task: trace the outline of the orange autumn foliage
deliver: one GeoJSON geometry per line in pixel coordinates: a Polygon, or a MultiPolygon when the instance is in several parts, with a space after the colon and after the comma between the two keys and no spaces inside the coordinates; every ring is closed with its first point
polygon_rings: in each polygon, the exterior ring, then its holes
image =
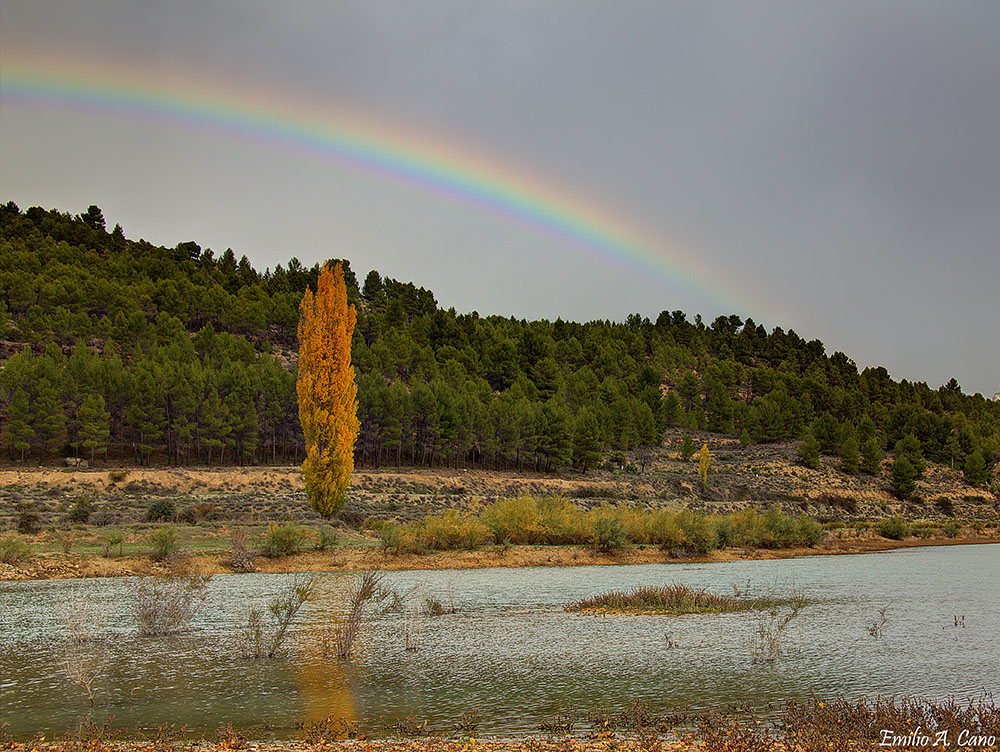
{"type": "Polygon", "coordinates": [[[315,295],[307,288],[300,306],[300,317],[298,326],[299,350],[297,389],[300,422],[305,436],[306,458],[302,466],[309,503],[312,509],[328,519],[343,506],[354,463],[354,447],[359,429],[357,414],[357,390],[351,358],[351,344],[356,318],[355,306],[348,304],[343,270],[338,262],[332,269],[327,263],[321,271],[315,295]]]}

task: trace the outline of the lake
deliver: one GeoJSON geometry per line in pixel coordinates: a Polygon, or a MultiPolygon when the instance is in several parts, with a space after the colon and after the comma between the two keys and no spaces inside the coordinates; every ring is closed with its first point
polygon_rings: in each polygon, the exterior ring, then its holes
{"type": "Polygon", "coordinates": [[[618,566],[389,572],[384,581],[406,597],[407,608],[378,616],[368,625],[359,658],[347,663],[323,657],[318,647],[324,627],[331,623],[331,604],[356,576],[349,573],[320,573],[317,600],[305,604],[294,626],[288,656],[258,663],[241,658],[234,645],[235,624],[250,602],[262,605],[285,590],[293,575],[216,575],[208,585],[206,601],[186,633],[164,637],[139,637],[133,612],[134,578],[0,583],[0,718],[15,736],[66,734],[88,715],[99,723],[112,714],[114,726],[151,729],[164,724],[184,725],[197,737],[226,723],[260,738],[295,736],[295,723],[334,714],[360,722],[371,735],[388,735],[387,726],[412,714],[437,729],[449,729],[464,712],[478,710],[482,722],[476,734],[530,734],[559,711],[620,710],[640,698],[657,710],[697,710],[745,701],[762,708],[786,698],[807,696],[912,695],[934,699],[1000,696],[1000,544],[900,549],[892,552],[765,561],[618,566]],[[566,603],[604,591],[673,582],[731,594],[733,588],[803,592],[810,601],[783,633],[783,653],[774,663],[751,662],[750,635],[767,613],[673,616],[601,616],[565,613],[566,603]],[[67,649],[88,655],[106,650],[105,669],[95,681],[93,709],[83,688],[70,682],[61,666],[67,649]],[[101,617],[100,642],[71,646],[63,604],[80,600],[101,617]],[[413,612],[429,595],[457,610],[439,617],[413,612]],[[880,639],[869,634],[869,627],[884,607],[886,619],[880,639]],[[406,650],[406,633],[418,649],[406,650]]]}

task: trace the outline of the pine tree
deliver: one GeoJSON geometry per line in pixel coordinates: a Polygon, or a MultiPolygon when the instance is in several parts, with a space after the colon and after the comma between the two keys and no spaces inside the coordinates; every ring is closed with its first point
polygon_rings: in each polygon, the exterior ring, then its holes
{"type": "Polygon", "coordinates": [[[18,387],[14,391],[8,406],[7,420],[4,433],[4,437],[12,452],[19,452],[22,463],[26,453],[29,450],[35,434],[30,424],[30,414],[27,396],[22,388],[18,387]]]}
{"type": "Polygon", "coordinates": [[[297,383],[300,421],[305,438],[306,458],[303,465],[307,494],[311,508],[328,519],[343,505],[353,466],[354,445],[359,431],[357,412],[357,390],[351,358],[351,344],[356,318],[355,306],[348,304],[343,269],[339,263],[332,269],[327,264],[320,273],[315,296],[307,287],[301,303],[298,336],[300,342],[297,383]]]}
{"type": "Polygon", "coordinates": [[[797,458],[800,464],[808,468],[817,469],[819,465],[820,443],[810,431],[800,445],[797,452],[797,458]]]}
{"type": "Polygon", "coordinates": [[[110,431],[109,426],[110,414],[106,411],[104,398],[96,394],[88,394],[81,403],[77,413],[77,419],[79,423],[79,432],[80,444],[84,449],[89,450],[92,464],[97,451],[106,449],[110,431]]]}
{"type": "Polygon", "coordinates": [[[912,464],[904,454],[895,458],[892,465],[891,486],[894,493],[901,499],[905,500],[910,498],[915,491],[917,474],[912,464]]]}
{"type": "Polygon", "coordinates": [[[690,435],[689,434],[685,434],[682,440],[679,452],[680,458],[685,461],[689,460],[693,455],[695,451],[695,445],[690,435]]]}
{"type": "Polygon", "coordinates": [[[33,427],[36,436],[40,441],[43,456],[49,452],[57,450],[61,447],[66,438],[66,424],[63,409],[56,392],[49,380],[43,377],[37,383],[33,409],[33,427]]]}
{"type": "Polygon", "coordinates": [[[963,468],[964,477],[967,483],[974,486],[981,486],[988,480],[989,476],[988,468],[981,449],[970,453],[966,456],[963,468]]]}
{"type": "Polygon", "coordinates": [[[874,436],[869,436],[862,445],[861,449],[860,468],[862,472],[872,475],[877,475],[880,471],[883,458],[883,452],[877,440],[874,436]]]}
{"type": "Polygon", "coordinates": [[[599,426],[593,412],[588,409],[584,409],[576,416],[573,443],[573,461],[585,473],[588,467],[592,467],[598,464],[601,458],[602,439],[599,426]]]}
{"type": "Polygon", "coordinates": [[[857,441],[852,432],[844,440],[841,447],[841,468],[843,472],[853,475],[857,473],[859,464],[859,455],[857,441]]]}
{"type": "Polygon", "coordinates": [[[926,469],[926,462],[919,439],[913,433],[908,433],[894,445],[894,458],[905,457],[918,478],[921,477],[926,469]]]}

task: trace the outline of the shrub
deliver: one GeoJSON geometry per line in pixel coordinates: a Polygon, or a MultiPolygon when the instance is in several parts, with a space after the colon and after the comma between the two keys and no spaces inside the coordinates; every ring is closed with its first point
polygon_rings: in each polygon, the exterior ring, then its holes
{"type": "Polygon", "coordinates": [[[107,473],[108,483],[112,485],[125,481],[128,475],[128,471],[124,470],[112,470],[107,473]]]}
{"type": "Polygon", "coordinates": [[[580,509],[566,498],[558,496],[544,498],[537,500],[536,507],[542,531],[539,542],[555,545],[578,543],[586,543],[589,535],[585,529],[586,525],[580,509]]]}
{"type": "Polygon", "coordinates": [[[264,611],[253,604],[248,606],[245,620],[238,625],[236,637],[238,649],[242,657],[260,660],[277,656],[292,621],[305,602],[311,599],[316,583],[315,576],[302,579],[296,577],[288,586],[284,594],[277,596],[269,602],[267,609],[268,619],[266,624],[264,611]]]}
{"type": "Polygon", "coordinates": [[[317,532],[317,539],[315,545],[316,550],[322,551],[335,546],[338,540],[338,532],[330,525],[321,525],[317,532]]]}
{"type": "Polygon", "coordinates": [[[38,532],[40,520],[40,516],[33,503],[29,501],[19,502],[16,507],[17,513],[17,531],[23,534],[32,534],[38,532]]]}
{"type": "Polygon", "coordinates": [[[421,536],[417,534],[413,526],[390,522],[386,522],[382,526],[380,532],[381,545],[384,551],[394,553],[415,553],[419,554],[426,553],[426,547],[421,536]]]}
{"type": "Polygon", "coordinates": [[[254,564],[255,552],[249,545],[249,534],[245,529],[234,527],[231,531],[232,554],[225,564],[234,571],[241,572],[250,572],[254,571],[254,564]]]}
{"type": "Polygon", "coordinates": [[[591,541],[598,550],[604,552],[611,552],[619,550],[624,546],[626,539],[625,530],[620,520],[603,509],[597,512],[592,518],[590,526],[591,536],[591,541]]]}
{"type": "Polygon", "coordinates": [[[903,540],[911,535],[911,531],[910,527],[900,516],[884,519],[877,524],[877,531],[883,537],[895,540],[903,540]]]}
{"type": "Polygon", "coordinates": [[[494,541],[499,543],[508,538],[512,544],[528,544],[540,542],[544,531],[536,499],[527,495],[521,497],[501,499],[488,506],[481,515],[481,520],[493,534],[494,541]]]}
{"type": "Polygon", "coordinates": [[[674,514],[666,510],[657,510],[651,514],[650,527],[650,542],[657,544],[664,550],[674,549],[682,544],[684,539],[683,532],[677,522],[674,514]]]}
{"type": "Polygon", "coordinates": [[[118,555],[122,555],[125,538],[124,532],[119,529],[112,529],[105,534],[102,541],[102,555],[109,559],[115,546],[118,546],[118,555]]]}
{"type": "Polygon", "coordinates": [[[278,524],[271,522],[260,546],[261,555],[274,558],[293,555],[299,553],[308,535],[306,529],[292,522],[278,524]]]}
{"type": "Polygon", "coordinates": [[[489,528],[469,513],[451,509],[439,515],[428,515],[419,526],[418,533],[422,537],[424,546],[432,550],[442,550],[460,548],[472,549],[486,542],[492,536],[489,528]]]}
{"type": "Polygon", "coordinates": [[[797,537],[799,542],[811,547],[819,544],[825,538],[826,533],[822,525],[815,520],[804,515],[800,515],[797,519],[798,531],[797,537]]]}
{"type": "Polygon", "coordinates": [[[32,554],[32,547],[18,535],[14,533],[9,533],[0,539],[0,562],[13,565],[31,558],[32,554]]]}
{"type": "Polygon", "coordinates": [[[67,533],[58,534],[57,539],[64,553],[69,554],[71,551],[74,543],[74,539],[73,535],[67,532],[67,533]]]}
{"type": "Polygon", "coordinates": [[[961,533],[962,527],[960,523],[953,521],[949,521],[942,526],[942,531],[946,537],[952,538],[956,537],[961,533]]]}
{"type": "Polygon", "coordinates": [[[714,528],[704,516],[698,515],[688,510],[683,510],[676,515],[676,520],[683,533],[683,544],[697,554],[703,554],[717,547],[717,540],[714,528]]]}
{"type": "Polygon", "coordinates": [[[179,549],[180,541],[175,527],[171,525],[153,531],[149,534],[149,538],[152,549],[151,558],[156,561],[163,561],[167,559],[179,549]]]}
{"type": "Polygon", "coordinates": [[[146,520],[152,522],[173,520],[176,514],[175,505],[172,499],[157,499],[151,503],[147,509],[146,520]]]}
{"type": "Polygon", "coordinates": [[[67,515],[69,520],[74,523],[85,524],[90,520],[92,500],[88,497],[80,496],[70,508],[67,515]]]}
{"type": "Polygon", "coordinates": [[[206,588],[212,575],[195,575],[187,577],[140,577],[135,587],[133,610],[139,624],[139,630],[141,635],[157,635],[168,634],[188,629],[191,621],[207,597],[206,588]]]}

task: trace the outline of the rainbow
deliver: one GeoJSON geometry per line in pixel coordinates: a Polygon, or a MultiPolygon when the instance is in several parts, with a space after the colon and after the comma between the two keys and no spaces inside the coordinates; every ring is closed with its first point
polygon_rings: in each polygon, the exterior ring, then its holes
{"type": "Polygon", "coordinates": [[[612,212],[547,181],[458,146],[399,129],[358,113],[273,91],[206,79],[203,74],[175,67],[169,70],[110,60],[96,61],[5,49],[0,70],[0,103],[88,110],[119,117],[166,122],[190,129],[234,135],[276,147],[301,151],[448,198],[563,239],[611,263],[647,273],[714,303],[721,313],[736,311],[760,315],[770,307],[763,302],[751,303],[745,292],[699,263],[697,253],[666,242],[612,212]]]}

